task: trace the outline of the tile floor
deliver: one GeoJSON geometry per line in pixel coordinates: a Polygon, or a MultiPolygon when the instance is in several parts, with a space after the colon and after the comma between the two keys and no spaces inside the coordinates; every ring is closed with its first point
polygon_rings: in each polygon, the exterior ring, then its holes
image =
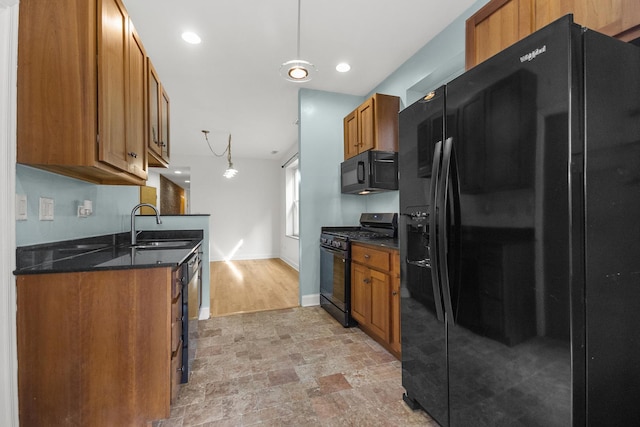
{"type": "Polygon", "coordinates": [[[411,411],[402,401],[401,366],[399,361],[357,328],[344,329],[320,307],[299,308],[232,315],[199,321],[191,341],[196,347],[190,383],[182,385],[176,402],[172,407],[170,419],[154,423],[154,426],[345,426],[438,426],[423,411],[411,411]]]}

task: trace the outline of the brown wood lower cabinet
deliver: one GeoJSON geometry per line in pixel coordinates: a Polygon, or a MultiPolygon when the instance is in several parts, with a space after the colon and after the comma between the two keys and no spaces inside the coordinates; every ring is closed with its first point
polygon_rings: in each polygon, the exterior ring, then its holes
{"type": "Polygon", "coordinates": [[[400,358],[400,317],[399,294],[399,270],[395,271],[400,265],[395,259],[398,255],[398,250],[357,243],[351,245],[352,254],[351,287],[351,315],[358,323],[361,329],[381,344],[397,357],[400,358]]]}
{"type": "Polygon", "coordinates": [[[176,273],[169,268],[152,268],[51,274],[19,275],[17,279],[17,298],[18,370],[20,421],[23,426],[63,425],[76,426],[127,426],[146,425],[152,420],[168,418],[170,411],[171,398],[175,396],[180,379],[180,372],[172,372],[180,367],[182,345],[179,338],[175,347],[172,324],[179,309],[171,304],[176,300],[176,273]]]}

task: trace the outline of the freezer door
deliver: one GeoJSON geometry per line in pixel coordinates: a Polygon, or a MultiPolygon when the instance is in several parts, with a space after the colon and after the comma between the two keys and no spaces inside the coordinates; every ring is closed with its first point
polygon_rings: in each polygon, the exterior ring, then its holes
{"type": "Polygon", "coordinates": [[[446,246],[449,269],[452,320],[447,326],[450,410],[450,425],[455,427],[478,426],[569,426],[572,422],[572,381],[570,311],[570,166],[571,138],[579,127],[570,121],[572,108],[570,84],[574,83],[573,48],[572,37],[579,37],[579,29],[567,18],[540,31],[474,68],[447,85],[446,138],[452,138],[454,161],[450,176],[457,184],[459,213],[444,215],[449,233],[458,233],[460,242],[446,246]]]}
{"type": "Polygon", "coordinates": [[[432,248],[435,243],[434,229],[430,225],[434,219],[432,191],[437,180],[440,157],[436,148],[444,133],[444,86],[431,93],[428,100],[422,99],[403,110],[399,116],[399,146],[400,216],[399,233],[401,265],[402,371],[402,383],[406,391],[405,400],[412,408],[421,407],[443,426],[448,425],[448,392],[444,314],[438,279],[433,269],[432,248]]]}

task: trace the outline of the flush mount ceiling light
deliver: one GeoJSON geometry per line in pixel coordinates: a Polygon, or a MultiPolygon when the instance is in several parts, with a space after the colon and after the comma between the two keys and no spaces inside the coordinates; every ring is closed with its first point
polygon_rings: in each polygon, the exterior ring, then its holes
{"type": "Polygon", "coordinates": [[[208,139],[209,130],[202,130],[202,134],[203,133],[208,146],[211,152],[217,157],[222,157],[227,153],[227,158],[228,166],[223,175],[224,177],[229,179],[234,177],[238,172],[234,167],[232,162],[231,155],[231,134],[229,134],[228,143],[226,148],[221,154],[217,154],[213,149],[208,139]]]}
{"type": "Polygon", "coordinates": [[[350,64],[342,62],[344,63],[340,63],[336,66],[336,70],[341,73],[343,73],[347,72],[351,69],[350,64]]]}
{"type": "Polygon", "coordinates": [[[201,43],[201,39],[196,33],[188,31],[184,31],[181,36],[184,41],[191,44],[197,44],[201,43]]]}
{"type": "MultiPolygon", "coordinates": [[[[280,68],[280,74],[287,80],[291,82],[301,83],[310,81],[317,70],[313,64],[307,61],[300,59],[295,59],[283,63],[280,68]]],[[[297,52],[296,57],[300,58],[300,0],[298,0],[298,9],[297,32],[297,52]]]]}

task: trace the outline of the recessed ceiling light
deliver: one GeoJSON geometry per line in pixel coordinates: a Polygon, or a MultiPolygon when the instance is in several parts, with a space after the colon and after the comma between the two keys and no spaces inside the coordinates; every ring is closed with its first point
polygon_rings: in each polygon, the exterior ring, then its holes
{"type": "Polygon", "coordinates": [[[351,67],[350,66],[348,63],[339,63],[336,67],[336,69],[337,71],[342,73],[347,72],[349,71],[351,67]]]}
{"type": "Polygon", "coordinates": [[[187,183],[190,183],[190,180],[186,180],[183,182],[187,183]]]}
{"type": "Polygon", "coordinates": [[[201,39],[196,33],[187,31],[182,33],[182,39],[188,43],[193,44],[197,44],[201,43],[201,39]]]}
{"type": "Polygon", "coordinates": [[[182,174],[182,171],[178,170],[177,170],[173,173],[178,174],[182,174]]]}

